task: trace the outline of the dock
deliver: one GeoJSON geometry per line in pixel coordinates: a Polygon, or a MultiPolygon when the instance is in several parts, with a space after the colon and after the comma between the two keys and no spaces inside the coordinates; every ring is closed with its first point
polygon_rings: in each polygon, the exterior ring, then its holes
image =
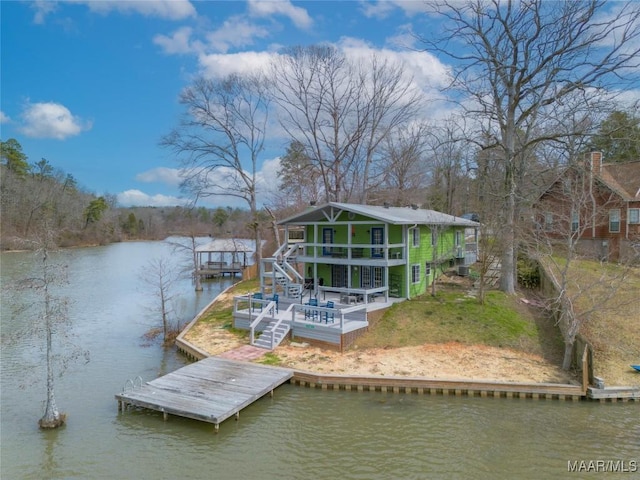
{"type": "Polygon", "coordinates": [[[128,406],[135,406],[162,412],[165,420],[171,415],[189,418],[214,424],[216,433],[221,422],[232,416],[238,417],[241,410],[267,394],[273,394],[274,389],[286,382],[294,375],[292,370],[224,359],[217,357],[209,357],[181,368],[171,373],[149,382],[136,384],[130,382],[131,388],[115,395],[120,411],[125,411],[128,406]]]}
{"type": "Polygon", "coordinates": [[[226,264],[223,262],[209,262],[206,264],[201,266],[201,268],[197,270],[197,274],[205,278],[214,278],[228,275],[232,277],[242,274],[245,268],[244,266],[237,264],[226,264]]]}

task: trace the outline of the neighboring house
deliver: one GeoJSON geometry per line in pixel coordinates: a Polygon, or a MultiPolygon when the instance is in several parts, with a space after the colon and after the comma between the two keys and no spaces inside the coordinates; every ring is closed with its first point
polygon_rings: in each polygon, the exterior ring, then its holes
{"type": "MultiPolygon", "coordinates": [[[[476,242],[465,243],[465,229],[477,229],[481,224],[470,220],[416,207],[374,206],[331,202],[305,211],[281,221],[279,225],[284,228],[286,241],[271,258],[264,258],[261,270],[261,301],[265,303],[277,293],[280,304],[279,313],[286,306],[287,310],[282,321],[290,326],[294,336],[345,347],[368,326],[366,311],[388,306],[394,301],[415,297],[426,292],[433,279],[447,267],[457,265],[464,267],[476,261],[476,242]],[[326,321],[313,323],[316,318],[326,321]],[[331,314],[331,323],[326,317],[331,314]],[[325,302],[334,302],[329,306],[325,302]]],[[[253,305],[250,312],[240,305],[242,299],[238,298],[234,310],[234,325],[239,328],[267,329],[268,320],[261,326],[253,305]]]]}
{"type": "Polygon", "coordinates": [[[602,259],[621,260],[632,258],[640,253],[640,161],[621,163],[603,163],[601,152],[590,152],[583,165],[567,168],[540,198],[536,206],[538,228],[549,236],[559,238],[573,236],[578,238],[579,252],[585,255],[594,256],[602,259]]]}

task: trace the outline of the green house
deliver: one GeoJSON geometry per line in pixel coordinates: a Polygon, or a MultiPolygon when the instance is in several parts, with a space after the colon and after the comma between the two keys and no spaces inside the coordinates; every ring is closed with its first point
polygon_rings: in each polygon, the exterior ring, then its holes
{"type": "Polygon", "coordinates": [[[260,291],[235,297],[233,310],[234,328],[250,330],[250,344],[272,350],[285,338],[297,339],[332,348],[345,349],[368,329],[368,312],[424,293],[437,275],[449,267],[458,265],[461,274],[468,270],[468,265],[476,261],[476,234],[479,224],[470,220],[415,207],[374,206],[331,202],[305,211],[279,222],[286,239],[272,257],[262,259],[260,271],[260,291]]]}
{"type": "Polygon", "coordinates": [[[341,304],[367,303],[376,301],[388,303],[390,298],[410,298],[425,292],[435,277],[446,267],[457,265],[467,265],[476,261],[475,241],[465,242],[467,237],[474,239],[478,223],[466,219],[415,207],[374,206],[331,202],[308,210],[278,222],[284,228],[287,241],[271,259],[267,259],[262,272],[262,287],[265,292],[281,289],[285,297],[322,295],[325,299],[328,293],[339,294],[341,304]]]}

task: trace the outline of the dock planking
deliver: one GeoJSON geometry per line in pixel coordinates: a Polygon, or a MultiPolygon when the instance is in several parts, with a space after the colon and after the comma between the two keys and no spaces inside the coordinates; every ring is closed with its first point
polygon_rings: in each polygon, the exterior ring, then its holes
{"type": "Polygon", "coordinates": [[[166,416],[170,414],[215,424],[216,432],[220,423],[232,416],[237,416],[241,410],[289,380],[293,375],[293,370],[230,360],[217,357],[209,357],[142,385],[116,395],[120,409],[124,410],[127,404],[162,412],[166,416]]]}

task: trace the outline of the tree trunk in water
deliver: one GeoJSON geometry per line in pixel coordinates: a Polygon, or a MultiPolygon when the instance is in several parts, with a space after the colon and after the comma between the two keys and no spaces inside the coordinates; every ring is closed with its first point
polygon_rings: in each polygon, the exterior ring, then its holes
{"type": "MultiPolygon", "coordinates": [[[[48,313],[46,314],[46,334],[47,338],[46,342],[47,374],[47,401],[44,415],[39,421],[40,428],[47,429],[57,428],[63,425],[66,419],[66,415],[60,413],[57,409],[54,393],[54,376],[53,372],[52,345],[52,332],[48,313]]],[[[46,308],[48,309],[48,300],[46,308]]]]}

